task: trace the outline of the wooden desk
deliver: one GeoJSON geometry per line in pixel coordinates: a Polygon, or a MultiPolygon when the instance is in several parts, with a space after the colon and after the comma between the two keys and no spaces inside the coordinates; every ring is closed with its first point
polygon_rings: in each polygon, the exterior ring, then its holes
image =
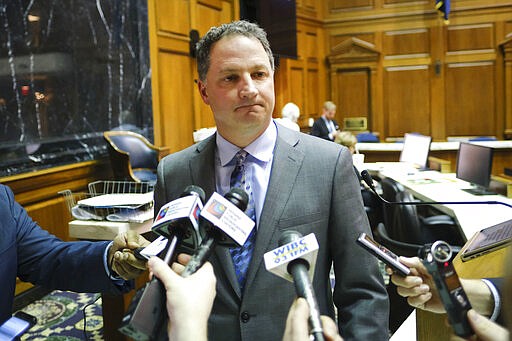
{"type": "MultiPolygon", "coordinates": [[[[399,157],[404,143],[357,143],[357,147],[360,153],[365,154],[365,162],[395,162],[399,161],[399,157]]],[[[507,140],[503,141],[490,141],[472,142],[476,144],[492,147],[494,150],[492,174],[499,175],[503,173],[505,167],[512,167],[512,141],[507,140]]],[[[456,160],[457,154],[459,147],[459,142],[432,142],[430,149],[429,156],[431,156],[450,161],[451,167],[451,172],[455,172],[456,160]]]]}
{"type": "MultiPolygon", "coordinates": [[[[94,221],[74,220],[69,223],[69,236],[73,238],[92,240],[113,240],[118,233],[124,232],[130,230],[134,230],[140,233],[146,232],[151,229],[152,219],[140,224],[138,223],[115,222],[103,221],[94,221]]],[[[117,330],[120,325],[125,312],[133,297],[135,290],[123,295],[115,295],[106,293],[102,293],[102,306],[103,324],[104,340],[127,340],[129,339],[117,330]]],[[[135,280],[135,285],[136,289],[141,287],[148,281],[148,273],[144,273],[135,280]]]]}
{"type": "MultiPolygon", "coordinates": [[[[512,200],[500,195],[494,195],[476,196],[462,190],[462,188],[470,188],[470,184],[464,181],[457,179],[453,173],[442,173],[435,171],[430,171],[418,172],[411,168],[395,163],[378,163],[369,165],[368,169],[372,169],[381,177],[389,177],[399,182],[406,188],[412,192],[415,197],[423,201],[452,202],[499,201],[512,205],[512,200]]],[[[512,218],[512,208],[498,204],[454,204],[452,205],[434,205],[444,213],[453,217],[456,221],[460,229],[460,233],[465,241],[481,229],[508,220],[512,218]]]]}

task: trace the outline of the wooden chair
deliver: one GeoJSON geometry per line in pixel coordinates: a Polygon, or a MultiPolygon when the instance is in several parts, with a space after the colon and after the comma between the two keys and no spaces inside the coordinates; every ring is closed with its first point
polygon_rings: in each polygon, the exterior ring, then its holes
{"type": "Polygon", "coordinates": [[[160,159],[167,151],[167,148],[157,147],[151,143],[142,135],[129,131],[107,131],[102,134],[108,145],[108,149],[113,172],[115,180],[122,180],[140,182],[156,182],[156,176],[157,166],[160,159]]]}

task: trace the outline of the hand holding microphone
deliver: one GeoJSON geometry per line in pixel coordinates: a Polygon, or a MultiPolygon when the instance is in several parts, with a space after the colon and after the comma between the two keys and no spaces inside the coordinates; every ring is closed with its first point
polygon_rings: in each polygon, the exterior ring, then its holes
{"type": "Polygon", "coordinates": [[[153,275],[161,280],[166,290],[166,305],[169,322],[167,331],[168,331],[169,340],[195,340],[193,341],[207,340],[207,323],[213,304],[214,299],[216,295],[216,280],[213,269],[210,263],[206,262],[196,273],[185,279],[170,269],[166,263],[157,257],[152,257],[148,262],[149,268],[153,275]]]}
{"type": "Polygon", "coordinates": [[[313,277],[318,247],[318,243],[314,234],[310,234],[303,238],[299,232],[293,231],[284,231],[279,240],[280,247],[265,254],[264,257],[267,270],[283,278],[294,282],[297,296],[305,298],[309,306],[309,316],[310,332],[316,341],[324,341],[323,329],[316,297],[310,279],[313,277]]]}
{"type": "Polygon", "coordinates": [[[108,252],[108,264],[111,270],[124,279],[127,280],[133,279],[141,275],[146,269],[146,262],[137,258],[134,255],[133,251],[141,247],[145,247],[151,243],[136,232],[130,230],[119,234],[115,237],[111,246],[108,252]]]}
{"type": "MultiPolygon", "coordinates": [[[[199,240],[198,221],[199,213],[202,208],[202,202],[205,196],[204,192],[200,187],[194,186],[188,186],[179,198],[170,202],[162,207],[154,221],[152,229],[157,233],[170,239],[168,243],[167,252],[165,255],[164,262],[170,264],[175,256],[177,248],[182,241],[186,238],[192,241],[192,246],[199,240]]],[[[126,314],[123,318],[119,330],[126,335],[136,340],[147,340],[155,336],[159,331],[165,317],[165,290],[161,281],[157,277],[153,277],[144,288],[139,290],[134,296],[126,314]]]]}

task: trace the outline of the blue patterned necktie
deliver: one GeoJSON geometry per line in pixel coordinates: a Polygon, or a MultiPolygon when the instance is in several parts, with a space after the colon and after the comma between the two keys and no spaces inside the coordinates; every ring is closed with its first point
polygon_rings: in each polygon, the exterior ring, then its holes
{"type": "MultiPolygon", "coordinates": [[[[236,164],[230,179],[230,184],[231,188],[235,187],[240,188],[247,192],[249,200],[245,213],[255,222],[255,212],[253,196],[251,184],[246,178],[245,165],[246,167],[245,161],[247,156],[247,152],[241,149],[235,156],[236,164]]],[[[245,284],[247,270],[251,259],[254,246],[256,226],[254,227],[243,246],[230,249],[230,250],[239,284],[242,292],[245,284]]]]}

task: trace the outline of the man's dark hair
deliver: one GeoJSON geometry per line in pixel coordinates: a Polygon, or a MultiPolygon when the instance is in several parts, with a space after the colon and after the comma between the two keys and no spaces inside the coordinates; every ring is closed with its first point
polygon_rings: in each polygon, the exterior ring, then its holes
{"type": "Polygon", "coordinates": [[[256,24],[241,20],[225,24],[216,27],[212,27],[200,40],[196,45],[197,67],[198,75],[200,80],[204,81],[210,65],[210,51],[214,44],[224,37],[234,35],[239,35],[256,39],[260,42],[267,53],[272,70],[274,70],[274,59],[266,33],[263,29],[256,24]]]}

